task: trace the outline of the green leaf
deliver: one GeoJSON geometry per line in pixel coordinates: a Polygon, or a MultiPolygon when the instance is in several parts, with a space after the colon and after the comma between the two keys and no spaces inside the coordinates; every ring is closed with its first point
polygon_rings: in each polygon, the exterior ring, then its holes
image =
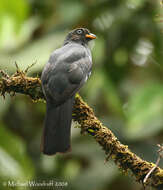
{"type": "Polygon", "coordinates": [[[81,2],[79,1],[72,2],[70,1],[65,1],[63,4],[62,2],[58,8],[57,13],[59,14],[60,18],[60,22],[67,23],[74,23],[79,20],[79,19],[83,17],[83,14],[85,10],[85,8],[81,2]],[[67,14],[68,13],[70,14],[67,14]]]}
{"type": "Polygon", "coordinates": [[[12,179],[27,180],[32,179],[32,178],[34,174],[34,167],[25,150],[25,145],[21,139],[12,133],[0,123],[0,179],[12,179]]]}
{"type": "Polygon", "coordinates": [[[113,82],[110,78],[108,74],[107,73],[107,77],[105,72],[104,71],[103,76],[103,86],[102,86],[108,107],[110,107],[111,105],[112,110],[123,117],[124,117],[124,112],[123,112],[121,100],[119,94],[118,96],[118,92],[113,82]]]}
{"type": "Polygon", "coordinates": [[[29,11],[29,7],[26,0],[11,0],[13,1],[8,0],[2,1],[4,0],[0,0],[0,49],[7,50],[11,50],[17,47],[26,40],[30,33],[31,30],[32,32],[34,27],[32,27],[29,24],[28,28],[24,26],[26,26],[25,20],[27,19],[29,11]],[[26,30],[28,32],[23,32],[26,30]],[[27,34],[25,35],[23,37],[23,34],[27,34]]]}
{"type": "Polygon", "coordinates": [[[133,95],[129,101],[127,113],[127,118],[128,118],[126,131],[127,137],[133,139],[142,138],[153,135],[157,133],[161,130],[163,129],[163,87],[161,84],[155,83],[157,84],[154,83],[147,85],[138,91],[137,93],[133,95]]]}
{"type": "MultiPolygon", "coordinates": [[[[0,14],[1,16],[4,15],[8,15],[12,17],[15,21],[15,23],[17,27],[21,25],[27,17],[29,13],[29,5],[26,0],[7,0],[3,1],[5,0],[0,0],[0,14]]],[[[0,19],[1,20],[2,17],[0,19]]]]}

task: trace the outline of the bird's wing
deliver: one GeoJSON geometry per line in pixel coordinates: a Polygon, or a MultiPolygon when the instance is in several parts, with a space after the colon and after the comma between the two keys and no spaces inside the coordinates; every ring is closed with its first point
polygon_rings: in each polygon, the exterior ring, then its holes
{"type": "Polygon", "coordinates": [[[85,55],[81,56],[79,55],[83,52],[78,52],[75,51],[75,54],[72,53],[70,56],[66,57],[64,57],[64,55],[62,60],[61,58],[57,64],[56,63],[54,68],[53,69],[53,64],[48,63],[44,72],[44,74],[42,82],[43,82],[43,87],[45,95],[57,105],[59,105],[74,95],[81,87],[86,81],[89,75],[92,63],[91,62],[89,56],[85,55]],[[76,57],[77,52],[78,55],[76,57]]]}

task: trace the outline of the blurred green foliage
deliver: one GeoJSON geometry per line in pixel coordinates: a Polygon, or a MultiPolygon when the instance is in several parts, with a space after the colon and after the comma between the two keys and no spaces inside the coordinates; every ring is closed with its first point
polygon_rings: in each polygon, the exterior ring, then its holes
{"type": "MultiPolygon", "coordinates": [[[[163,9],[160,5],[160,1],[137,0],[108,0],[87,0],[89,1],[69,0],[56,1],[50,0],[0,0],[0,69],[6,70],[12,74],[15,70],[14,62],[16,61],[21,69],[25,69],[27,66],[36,61],[36,64],[30,70],[29,75],[33,76],[40,75],[43,67],[47,61],[51,52],[62,45],[65,36],[68,31],[76,27],[86,27],[98,36],[97,40],[89,46],[92,48],[93,60],[93,68],[92,75],[88,82],[80,92],[82,96],[94,110],[99,119],[115,133],[122,143],[128,144],[131,149],[143,158],[154,163],[157,157],[156,143],[162,143],[163,135],[163,38],[162,32],[163,24],[160,20],[163,16],[163,9]]],[[[124,176],[110,159],[107,164],[104,164],[104,153],[91,137],[87,136],[81,136],[78,128],[72,127],[72,152],[65,155],[58,155],[54,157],[43,156],[40,152],[40,142],[45,112],[45,105],[43,102],[33,103],[29,98],[22,95],[18,95],[12,98],[8,96],[4,99],[0,96],[0,189],[13,189],[17,190],[22,189],[20,186],[10,187],[3,184],[8,180],[17,180],[21,181],[36,180],[51,180],[68,182],[67,189],[82,189],[99,190],[124,189],[129,190],[142,188],[130,177],[124,176]]],[[[36,189],[27,187],[23,189],[36,189]]],[[[39,189],[45,189],[45,187],[39,187],[39,189]]]]}

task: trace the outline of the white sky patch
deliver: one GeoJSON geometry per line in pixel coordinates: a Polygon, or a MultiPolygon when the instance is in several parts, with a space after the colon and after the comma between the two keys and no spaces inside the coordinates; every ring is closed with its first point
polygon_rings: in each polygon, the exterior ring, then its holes
{"type": "Polygon", "coordinates": [[[99,30],[104,30],[110,28],[114,20],[113,14],[112,16],[110,13],[106,12],[104,13],[99,17],[95,19],[93,24],[95,27],[101,29],[99,30]]]}
{"type": "Polygon", "coordinates": [[[148,60],[149,57],[152,52],[153,48],[153,46],[151,42],[149,40],[145,39],[144,40],[143,38],[139,40],[135,48],[135,50],[131,58],[134,64],[141,66],[145,65],[147,60],[148,60]]]}

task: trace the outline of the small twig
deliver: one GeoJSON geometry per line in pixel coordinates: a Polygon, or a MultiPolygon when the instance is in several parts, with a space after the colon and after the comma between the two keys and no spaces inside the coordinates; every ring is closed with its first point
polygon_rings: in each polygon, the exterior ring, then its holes
{"type": "Polygon", "coordinates": [[[5,71],[1,70],[0,71],[1,74],[4,78],[9,79],[10,77],[5,71]]]}
{"type": "Polygon", "coordinates": [[[15,60],[15,65],[18,73],[20,71],[19,67],[16,61],[15,60]]]}
{"type": "Polygon", "coordinates": [[[143,183],[147,183],[146,182],[150,176],[153,171],[157,168],[160,161],[160,156],[159,156],[156,162],[154,167],[148,172],[143,181],[143,183]]]}
{"type": "Polygon", "coordinates": [[[22,77],[22,72],[19,67],[16,61],[15,60],[16,72],[11,76],[14,77],[21,75],[22,77]]]}
{"type": "Polygon", "coordinates": [[[163,157],[163,145],[158,144],[157,147],[158,145],[159,149],[158,152],[161,158],[163,157]]]}
{"type": "Polygon", "coordinates": [[[110,151],[108,155],[106,157],[104,161],[104,164],[106,164],[109,160],[111,158],[112,152],[110,151]]]}
{"type": "Polygon", "coordinates": [[[143,181],[144,185],[148,179],[153,171],[158,167],[160,161],[163,156],[162,151],[163,153],[163,144],[162,146],[158,144],[157,146],[159,147],[159,150],[157,151],[159,155],[156,162],[154,167],[148,172],[143,181]]]}
{"type": "Polygon", "coordinates": [[[30,65],[24,70],[24,73],[27,74],[28,70],[32,67],[38,62],[36,61],[34,62],[30,65]]]}
{"type": "Polygon", "coordinates": [[[143,190],[145,190],[145,183],[144,185],[143,181],[141,181],[142,187],[143,185],[143,190]]]}

